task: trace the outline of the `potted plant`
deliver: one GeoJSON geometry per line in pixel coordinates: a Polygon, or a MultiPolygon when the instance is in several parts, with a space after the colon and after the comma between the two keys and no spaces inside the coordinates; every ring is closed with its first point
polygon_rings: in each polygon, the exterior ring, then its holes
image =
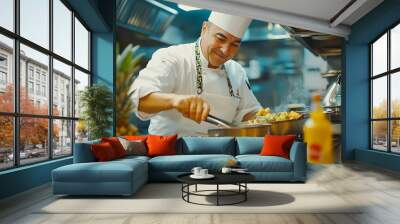
{"type": "Polygon", "coordinates": [[[88,131],[88,136],[89,140],[91,140],[107,136],[111,136],[108,130],[112,127],[112,93],[109,88],[102,84],[96,84],[86,87],[80,94],[80,105],[79,105],[82,109],[82,113],[81,118],[86,126],[88,131]]]}

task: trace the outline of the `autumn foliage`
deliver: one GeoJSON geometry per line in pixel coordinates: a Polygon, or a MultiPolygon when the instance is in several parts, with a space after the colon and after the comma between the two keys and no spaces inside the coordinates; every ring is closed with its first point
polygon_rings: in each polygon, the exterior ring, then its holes
{"type": "MultiPolygon", "coordinates": [[[[48,137],[48,119],[46,118],[20,117],[20,148],[24,149],[26,145],[32,145],[40,144],[44,145],[47,141],[48,137]]],[[[20,87],[20,110],[22,114],[48,115],[48,103],[44,103],[36,106],[30,99],[24,87],[20,87]]],[[[13,116],[0,116],[0,147],[5,148],[13,148],[13,116]]],[[[0,93],[0,111],[5,112],[13,112],[14,103],[13,90],[13,85],[8,85],[5,93],[0,93]]],[[[53,138],[57,138],[59,134],[59,128],[55,124],[53,127],[53,138]]],[[[59,113],[57,109],[55,113],[59,113]]]]}
{"type": "MultiPolygon", "coordinates": [[[[387,122],[385,121],[379,121],[377,122],[373,122],[373,130],[374,138],[382,138],[386,139],[387,133],[387,122]]],[[[381,101],[379,105],[375,107],[373,107],[373,118],[386,118],[388,117],[387,106],[387,101],[385,100],[386,101],[381,101]]],[[[391,126],[392,124],[391,129],[392,141],[395,141],[400,138],[400,122],[394,121],[392,121],[391,126]]],[[[400,116],[400,100],[394,99],[391,104],[391,117],[395,118],[399,118],[400,116]]]]}

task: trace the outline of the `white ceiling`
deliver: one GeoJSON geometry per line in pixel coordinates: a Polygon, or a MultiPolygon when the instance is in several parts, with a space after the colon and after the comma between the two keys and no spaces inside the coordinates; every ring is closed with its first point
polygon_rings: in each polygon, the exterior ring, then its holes
{"type": "MultiPolygon", "coordinates": [[[[267,8],[298,15],[311,17],[312,18],[321,19],[329,21],[332,17],[350,2],[352,0],[252,0],[245,3],[251,5],[257,7],[267,8]]],[[[227,1],[239,3],[244,3],[244,0],[229,0],[227,1]]]]}
{"type": "Polygon", "coordinates": [[[232,14],[245,16],[264,21],[315,31],[339,36],[346,37],[350,34],[350,26],[382,2],[384,0],[293,0],[250,0],[246,1],[242,0],[169,0],[174,2],[201,8],[205,8],[210,10],[214,10],[232,14]],[[331,20],[350,2],[352,2],[351,6],[341,13],[339,17],[335,20],[331,20]]]}

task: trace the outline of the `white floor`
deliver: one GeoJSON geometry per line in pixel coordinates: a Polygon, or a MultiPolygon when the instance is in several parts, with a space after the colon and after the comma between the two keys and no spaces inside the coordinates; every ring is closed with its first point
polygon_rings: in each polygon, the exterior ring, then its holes
{"type": "MultiPolygon", "coordinates": [[[[274,223],[302,223],[306,224],[319,223],[377,223],[381,224],[400,223],[400,174],[390,172],[360,164],[349,163],[344,165],[340,164],[313,167],[309,172],[307,184],[316,184],[335,194],[344,200],[350,202],[360,203],[364,205],[361,211],[357,213],[314,213],[316,212],[297,214],[210,214],[181,214],[177,213],[161,214],[157,213],[151,214],[40,214],[36,212],[45,205],[53,202],[56,198],[51,193],[50,185],[43,186],[33,190],[13,197],[0,202],[0,223],[25,223],[29,224],[72,223],[82,223],[86,224],[93,223],[122,224],[135,223],[142,224],[153,223],[171,224],[188,223],[210,224],[227,223],[231,224],[274,223]]],[[[318,203],[317,196],[314,201],[318,203]]]]}

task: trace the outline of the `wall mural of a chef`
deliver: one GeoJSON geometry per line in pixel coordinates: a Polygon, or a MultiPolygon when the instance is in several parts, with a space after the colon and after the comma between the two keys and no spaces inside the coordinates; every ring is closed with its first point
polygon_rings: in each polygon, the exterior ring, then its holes
{"type": "Polygon", "coordinates": [[[141,70],[131,89],[133,93],[131,99],[134,103],[136,115],[143,120],[151,119],[148,134],[163,135],[195,136],[207,135],[207,129],[213,126],[205,121],[208,114],[231,123],[237,123],[255,118],[256,112],[262,107],[252,92],[250,88],[246,73],[242,66],[232,59],[239,51],[242,37],[252,19],[216,12],[212,12],[207,21],[203,23],[200,36],[194,43],[175,45],[157,50],[145,68],[141,70]]]}

